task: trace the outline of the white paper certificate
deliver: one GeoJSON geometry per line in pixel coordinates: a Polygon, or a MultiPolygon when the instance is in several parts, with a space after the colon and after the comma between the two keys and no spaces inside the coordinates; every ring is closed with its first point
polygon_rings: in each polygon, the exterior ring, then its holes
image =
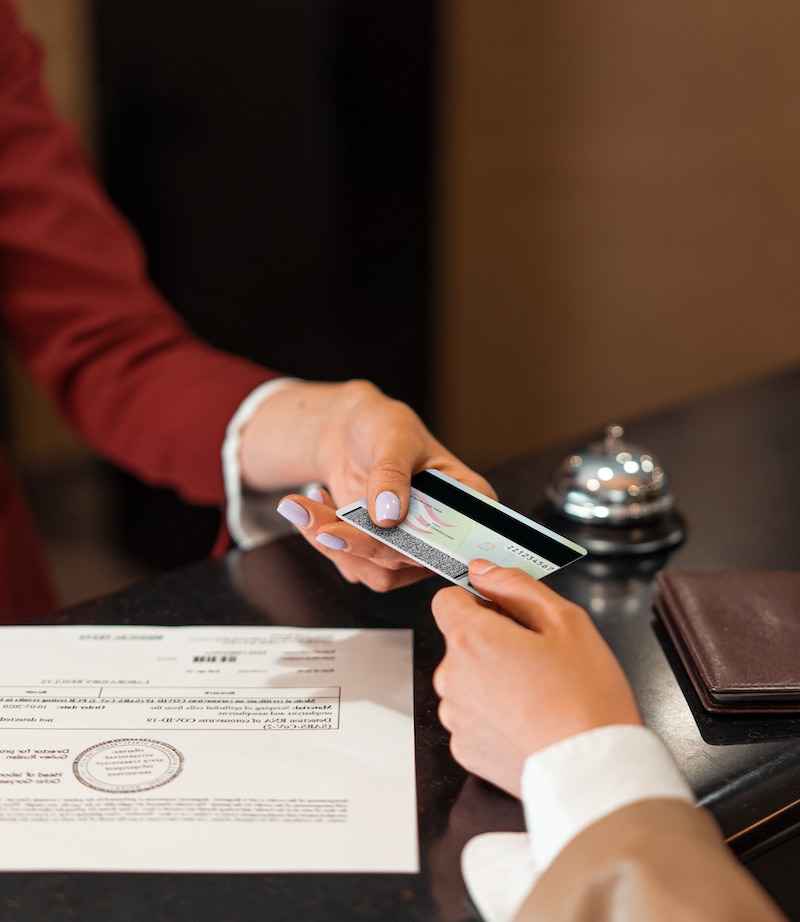
{"type": "Polygon", "coordinates": [[[419,870],[414,752],[412,634],[409,630],[255,627],[8,627],[0,629],[0,870],[251,872],[415,872],[419,870]]]}

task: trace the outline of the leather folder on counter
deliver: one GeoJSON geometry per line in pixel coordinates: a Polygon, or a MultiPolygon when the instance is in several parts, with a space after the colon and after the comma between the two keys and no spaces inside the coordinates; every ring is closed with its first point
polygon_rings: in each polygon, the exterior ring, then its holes
{"type": "Polygon", "coordinates": [[[800,571],[664,571],[656,574],[658,590],[653,606],[668,632],[704,708],[713,714],[735,714],[800,713],[800,571]]]}

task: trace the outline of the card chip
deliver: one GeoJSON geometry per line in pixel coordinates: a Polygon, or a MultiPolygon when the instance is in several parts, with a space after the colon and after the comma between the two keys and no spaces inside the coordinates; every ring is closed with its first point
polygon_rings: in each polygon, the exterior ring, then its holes
{"type": "Polygon", "coordinates": [[[426,566],[436,570],[452,579],[461,579],[467,575],[469,569],[463,562],[432,547],[397,526],[386,528],[382,528],[374,523],[365,509],[355,508],[342,516],[361,529],[370,533],[426,566]]]}

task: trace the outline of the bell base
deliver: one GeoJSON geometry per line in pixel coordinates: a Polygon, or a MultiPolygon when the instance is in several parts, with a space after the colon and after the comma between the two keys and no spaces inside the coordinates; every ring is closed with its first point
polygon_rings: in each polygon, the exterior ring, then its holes
{"type": "Polygon", "coordinates": [[[589,553],[599,555],[644,555],[675,547],[682,543],[686,535],[685,520],[676,510],[652,521],[625,525],[607,525],[574,520],[547,508],[540,512],[538,519],[549,528],[584,547],[589,553]]]}

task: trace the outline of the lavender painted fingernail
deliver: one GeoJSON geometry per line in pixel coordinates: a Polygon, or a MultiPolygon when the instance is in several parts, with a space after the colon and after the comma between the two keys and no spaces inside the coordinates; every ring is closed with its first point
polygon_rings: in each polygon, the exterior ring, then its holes
{"type": "Polygon", "coordinates": [[[320,503],[324,503],[324,496],[321,490],[317,486],[313,486],[308,488],[306,492],[306,496],[316,502],[320,503]]]}
{"type": "Polygon", "coordinates": [[[375,520],[379,522],[385,520],[398,521],[400,518],[400,500],[393,492],[387,491],[383,491],[376,497],[375,506],[375,520]]]}
{"type": "Polygon", "coordinates": [[[310,520],[309,514],[300,504],[293,500],[289,499],[285,499],[277,506],[277,512],[293,524],[299,527],[304,527],[308,525],[310,520]]]}
{"type": "Polygon", "coordinates": [[[343,539],[338,536],[327,533],[321,533],[316,536],[316,540],[327,548],[334,550],[346,550],[347,544],[343,539]]]}

